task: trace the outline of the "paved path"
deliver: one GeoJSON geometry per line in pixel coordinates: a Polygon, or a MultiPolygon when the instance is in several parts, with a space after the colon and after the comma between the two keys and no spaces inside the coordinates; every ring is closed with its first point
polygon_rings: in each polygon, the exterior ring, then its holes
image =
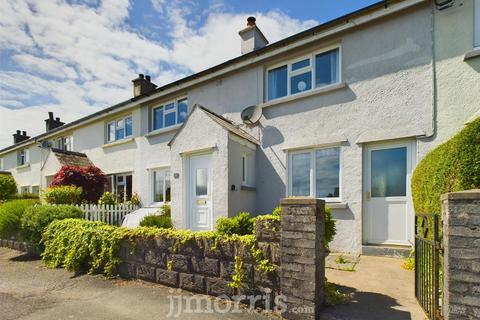
{"type": "MultiPolygon", "coordinates": [[[[27,260],[22,253],[0,247],[0,320],[47,320],[74,319],[103,320],[110,319],[120,320],[127,319],[138,320],[183,319],[233,319],[263,320],[272,318],[254,313],[249,313],[245,310],[240,310],[240,313],[220,313],[227,308],[232,308],[232,304],[219,303],[217,309],[213,304],[211,309],[221,311],[216,313],[183,314],[178,317],[168,317],[170,310],[170,302],[169,295],[179,296],[173,289],[140,281],[105,280],[104,276],[80,276],[76,277],[71,273],[61,269],[46,269],[40,260],[27,260]]],[[[205,307],[208,302],[215,303],[211,297],[195,294],[196,298],[201,297],[205,307]]],[[[181,295],[184,299],[195,295],[184,291],[181,295]]],[[[193,310],[196,301],[191,304],[193,310]]],[[[176,308],[172,315],[176,314],[176,308]]]]}
{"type": "Polygon", "coordinates": [[[353,292],[354,296],[351,303],[333,308],[328,308],[324,311],[322,319],[335,320],[349,319],[354,320],[366,319],[371,320],[422,320],[426,319],[422,310],[416,301],[414,295],[414,272],[401,269],[402,259],[379,257],[361,256],[360,261],[356,266],[354,272],[326,269],[326,276],[330,282],[341,285],[341,291],[348,292],[353,292]]]}

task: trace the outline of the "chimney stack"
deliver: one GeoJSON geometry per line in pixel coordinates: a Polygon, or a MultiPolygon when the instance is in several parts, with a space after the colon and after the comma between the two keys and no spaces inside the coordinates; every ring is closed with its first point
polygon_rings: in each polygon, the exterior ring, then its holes
{"type": "Polygon", "coordinates": [[[53,112],[48,112],[48,119],[45,120],[46,126],[46,131],[48,132],[65,124],[63,123],[65,122],[61,122],[59,117],[54,118],[54,116],[53,112]]]}
{"type": "Polygon", "coordinates": [[[29,139],[30,137],[29,135],[28,137],[26,131],[15,130],[17,131],[15,132],[17,133],[13,134],[14,142],[14,144],[16,144],[29,139]]]}
{"type": "Polygon", "coordinates": [[[241,39],[241,51],[242,55],[259,49],[264,47],[268,45],[268,41],[256,24],[256,18],[251,16],[247,20],[247,27],[239,32],[241,39]]]}
{"type": "Polygon", "coordinates": [[[147,94],[155,90],[158,86],[151,82],[151,78],[149,75],[139,74],[137,79],[132,80],[133,84],[133,89],[134,97],[136,97],[142,95],[147,94]]]}

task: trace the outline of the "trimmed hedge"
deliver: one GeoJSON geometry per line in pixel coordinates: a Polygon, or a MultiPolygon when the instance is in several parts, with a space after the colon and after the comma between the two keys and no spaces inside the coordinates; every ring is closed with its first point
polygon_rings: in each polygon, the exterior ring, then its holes
{"type": "Polygon", "coordinates": [[[414,172],[412,178],[412,193],[414,204],[415,212],[420,213],[440,213],[441,209],[440,196],[445,193],[480,188],[480,118],[477,118],[452,138],[439,146],[426,155],[424,159],[419,163],[414,172]]]}
{"type": "Polygon", "coordinates": [[[82,195],[82,188],[76,186],[70,185],[72,186],[55,186],[49,187],[45,190],[44,197],[46,203],[51,204],[59,204],[72,205],[80,203],[82,195]]]}
{"type": "Polygon", "coordinates": [[[54,206],[50,205],[39,205],[28,208],[21,219],[21,233],[23,234],[23,238],[36,244],[40,243],[44,231],[51,222],[55,220],[60,220],[68,218],[83,218],[83,211],[77,207],[65,205],[54,206]]]}
{"type": "Polygon", "coordinates": [[[15,181],[13,177],[9,175],[0,175],[0,200],[4,200],[9,198],[13,196],[17,193],[17,186],[15,181]]]}
{"type": "Polygon", "coordinates": [[[22,200],[14,200],[8,201],[0,205],[0,238],[9,239],[12,237],[19,237],[21,232],[21,220],[26,210],[34,205],[40,203],[36,200],[28,199],[24,199],[22,200]]]}

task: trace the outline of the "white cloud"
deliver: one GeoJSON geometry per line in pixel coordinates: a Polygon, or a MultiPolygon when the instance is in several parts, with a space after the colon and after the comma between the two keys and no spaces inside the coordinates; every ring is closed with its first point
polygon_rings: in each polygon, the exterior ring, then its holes
{"type": "Polygon", "coordinates": [[[10,61],[0,61],[0,148],[11,144],[11,134],[15,129],[28,130],[30,134],[40,134],[44,129],[43,120],[47,115],[47,111],[53,111],[64,120],[70,121],[131,97],[132,92],[130,80],[138,73],[149,73],[157,84],[162,85],[240,55],[239,30],[244,27],[246,16],[255,15],[259,26],[271,43],[313,25],[316,21],[301,21],[294,19],[279,11],[272,11],[264,13],[224,13],[225,7],[222,0],[213,0],[207,12],[192,0],[180,1],[150,0],[159,15],[158,23],[165,23],[170,27],[165,42],[150,40],[135,32],[127,23],[132,4],[127,0],[75,1],[69,3],[52,0],[2,0],[0,4],[0,53],[8,54],[10,61]]]}

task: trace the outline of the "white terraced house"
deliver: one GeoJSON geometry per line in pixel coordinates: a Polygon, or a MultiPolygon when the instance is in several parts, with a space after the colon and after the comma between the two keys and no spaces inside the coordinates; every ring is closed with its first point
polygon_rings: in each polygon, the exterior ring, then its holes
{"type": "Polygon", "coordinates": [[[212,230],[218,217],[234,215],[243,210],[256,214],[271,212],[285,196],[308,196],[324,199],[337,221],[337,234],[331,246],[331,250],[360,253],[375,245],[410,246],[413,240],[413,211],[410,187],[411,172],[427,152],[462,128],[464,124],[480,114],[479,48],[476,43],[480,24],[480,0],[456,1],[450,6],[427,0],[406,0],[402,1],[384,1],[271,44],[267,40],[251,16],[245,29],[239,31],[241,56],[159,88],[148,77],[140,74],[133,82],[133,98],[66,125],[51,114],[46,121],[46,133],[31,138],[21,131],[14,134],[15,144],[0,151],[2,170],[10,172],[16,180],[21,192],[40,192],[63,164],[85,165],[95,164],[109,176],[108,189],[127,201],[133,192],[138,193],[143,207],[156,207],[170,202],[175,227],[197,230],[212,230]]]}

